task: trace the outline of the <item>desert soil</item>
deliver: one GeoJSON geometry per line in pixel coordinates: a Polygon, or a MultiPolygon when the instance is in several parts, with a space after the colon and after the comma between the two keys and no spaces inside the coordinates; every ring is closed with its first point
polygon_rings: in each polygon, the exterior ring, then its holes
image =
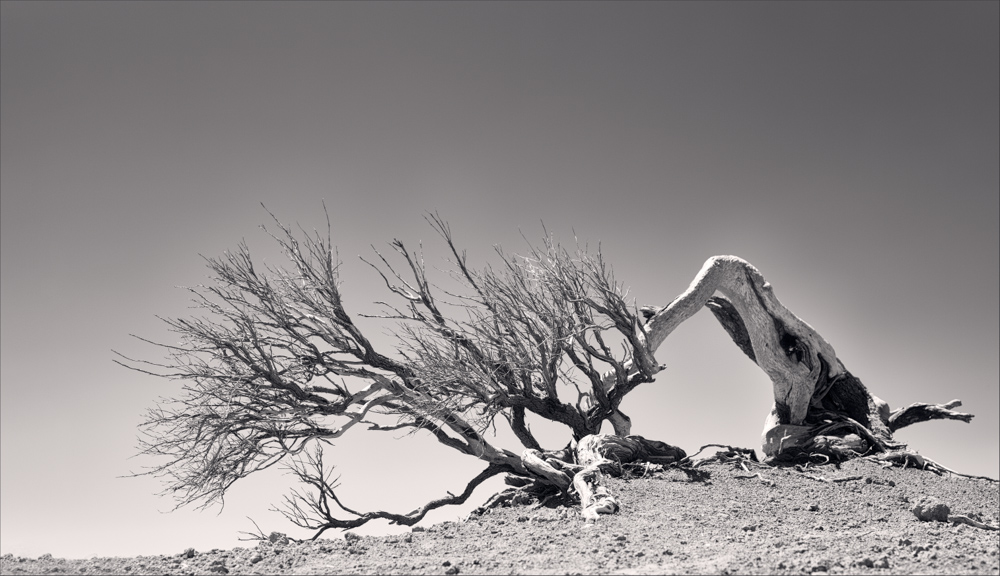
{"type": "Polygon", "coordinates": [[[609,487],[622,501],[622,512],[587,523],[577,509],[519,506],[494,510],[461,523],[448,522],[389,537],[335,536],[301,544],[280,539],[233,550],[181,551],[174,555],[72,560],[44,556],[34,559],[5,555],[0,560],[2,574],[475,574],[731,574],[1000,574],[1000,532],[945,522],[919,520],[911,509],[928,497],[949,505],[952,514],[963,514],[993,527],[1000,523],[1000,490],[997,483],[912,469],[885,468],[872,461],[856,460],[839,465],[812,466],[805,468],[751,467],[752,476],[737,463],[710,463],[702,467],[711,477],[697,481],[674,469],[638,477],[609,479],[609,487]]]}

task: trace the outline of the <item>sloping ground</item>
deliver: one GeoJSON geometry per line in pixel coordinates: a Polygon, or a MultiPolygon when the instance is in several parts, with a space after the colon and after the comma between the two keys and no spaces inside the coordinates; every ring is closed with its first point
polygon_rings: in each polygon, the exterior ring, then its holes
{"type": "Polygon", "coordinates": [[[524,507],[498,509],[463,523],[445,523],[399,536],[334,539],[300,544],[262,543],[253,548],[152,557],[73,559],[0,557],[2,574],[68,573],[73,574],[325,574],[329,573],[526,574],[622,573],[627,574],[695,573],[806,574],[1000,574],[1000,533],[953,523],[919,521],[911,510],[920,500],[931,496],[950,506],[951,511],[993,526],[1000,524],[1000,490],[997,483],[911,469],[885,468],[871,461],[857,460],[839,466],[810,467],[803,472],[792,468],[751,468],[751,475],[736,463],[710,463],[701,468],[711,474],[706,481],[692,481],[680,471],[657,472],[641,478],[611,479],[608,486],[622,500],[622,512],[587,524],[577,510],[524,507]]]}

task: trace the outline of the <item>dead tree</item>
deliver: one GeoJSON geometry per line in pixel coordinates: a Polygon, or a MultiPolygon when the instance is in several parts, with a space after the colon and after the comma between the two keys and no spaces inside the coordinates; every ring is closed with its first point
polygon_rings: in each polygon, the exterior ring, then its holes
{"type": "Polygon", "coordinates": [[[290,494],[281,510],[293,523],[320,533],[329,528],[351,529],[377,518],[412,526],[433,508],[465,501],[478,484],[501,473],[515,488],[492,502],[519,496],[580,498],[586,516],[616,511],[618,505],[600,484],[601,476],[632,460],[670,464],[686,457],[682,449],[630,434],[631,420],[619,410],[624,396],[662,371],[653,354],[676,326],[707,305],[737,343],[774,381],[775,404],[764,439],[764,452],[774,458],[821,452],[841,457],[899,447],[892,440],[893,429],[928,418],[971,418],[942,406],[919,405],[893,414],[845,369],[829,344],[776,300],[769,286],[751,265],[735,257],[711,258],[688,290],[664,308],[637,310],[600,255],[578,248],[572,254],[548,238],[522,256],[509,256],[497,247],[499,267],[473,270],[440,217],[427,218],[450,250],[456,289],[443,289],[430,284],[422,255],[393,240],[394,260],[376,251],[373,266],[397,300],[375,317],[394,324],[399,343],[394,355],[375,348],[346,310],[340,289],[339,264],[329,233],[298,236],[275,219],[278,231],[272,235],[292,266],[257,268],[246,245],[207,262],[214,282],[191,290],[202,317],[164,320],[181,341],[162,345],[167,360],[154,362],[124,358],[122,364],[135,370],[184,382],[183,395],[153,408],[141,428],[140,453],[161,458],[159,464],[143,473],[162,478],[179,505],[220,503],[233,482],[283,461],[309,490],[290,494]],[[330,469],[324,467],[322,445],[360,425],[371,431],[425,430],[446,446],[487,464],[462,493],[435,500],[407,514],[354,511],[338,498],[330,469]],[[566,426],[569,445],[561,450],[544,450],[525,421],[528,413],[566,426]],[[486,435],[498,422],[509,426],[524,448],[518,453],[496,445],[486,435]],[[599,435],[604,421],[611,422],[615,435],[599,435]]]}

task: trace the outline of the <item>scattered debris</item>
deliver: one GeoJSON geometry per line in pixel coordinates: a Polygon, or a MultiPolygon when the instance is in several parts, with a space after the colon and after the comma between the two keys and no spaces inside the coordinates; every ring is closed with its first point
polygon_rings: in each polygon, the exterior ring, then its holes
{"type": "Polygon", "coordinates": [[[976,528],[994,531],[1000,530],[1000,528],[977,521],[965,515],[949,515],[948,521],[954,524],[965,524],[976,528]]]}
{"type": "Polygon", "coordinates": [[[928,521],[949,522],[955,524],[964,524],[976,528],[994,531],[1000,530],[998,527],[983,523],[964,515],[953,515],[948,505],[931,496],[922,500],[911,510],[920,521],[928,521]]]}

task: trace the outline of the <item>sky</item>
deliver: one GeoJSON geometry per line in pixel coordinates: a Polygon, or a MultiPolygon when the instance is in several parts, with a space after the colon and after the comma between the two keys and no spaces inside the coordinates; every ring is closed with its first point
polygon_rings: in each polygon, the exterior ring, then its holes
{"type": "MultiPolygon", "coordinates": [[[[239,531],[275,530],[306,536],[269,510],[293,483],[279,470],[237,483],[223,509],[173,511],[155,478],[127,476],[154,462],[135,457],[138,423],[158,398],[175,396],[181,384],[137,374],[114,364],[112,351],[156,361],[161,352],[129,336],[172,341],[159,317],[190,316],[186,287],[208,282],[203,256],[216,256],[244,241],[269,264],[281,261],[259,224],[269,221],[261,202],[286,222],[322,229],[324,200],[343,262],[343,290],[349,312],[365,312],[386,295],[381,279],[356,258],[396,238],[423,247],[430,265],[447,268],[445,248],[422,216],[439,211],[474,264],[488,264],[495,244],[516,253],[547,230],[565,243],[597,245],[640,305],[664,305],[684,290],[709,256],[732,253],[751,261],[773,286],[779,300],[831,342],[845,366],[892,407],[960,398],[973,422],[935,421],[902,430],[896,436],[924,455],[960,472],[1000,477],[1000,408],[998,366],[1000,302],[1000,4],[993,2],[288,3],[0,2],[0,252],[2,259],[0,302],[0,553],[73,557],[175,553],[238,546],[239,531]]],[[[677,328],[656,353],[667,369],[623,402],[634,432],[693,451],[709,442],[756,448],[772,398],[770,381],[735,346],[707,310],[677,328]]],[[[326,451],[341,477],[340,496],[353,508],[405,512],[463,486],[485,466],[421,436],[405,437],[355,430],[326,451]]],[[[454,520],[502,487],[498,478],[479,488],[465,507],[437,510],[425,523],[454,520]]],[[[533,422],[544,444],[560,448],[569,438],[564,430],[533,422]]],[[[364,324],[380,346],[392,352],[385,325],[364,324]]],[[[400,530],[377,523],[366,534],[400,530]]]]}

